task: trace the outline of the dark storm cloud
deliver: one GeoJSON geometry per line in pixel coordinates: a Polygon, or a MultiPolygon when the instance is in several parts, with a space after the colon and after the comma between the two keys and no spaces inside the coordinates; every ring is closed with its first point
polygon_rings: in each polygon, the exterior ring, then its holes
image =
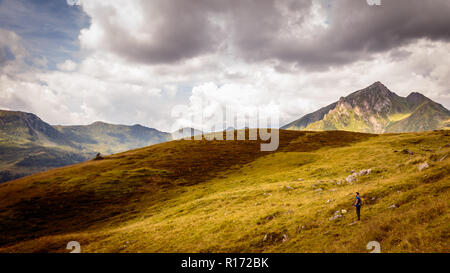
{"type": "Polygon", "coordinates": [[[450,40],[450,2],[446,0],[429,1],[415,0],[382,0],[382,6],[368,6],[365,1],[349,0],[347,1],[334,1],[332,13],[332,22],[329,29],[311,43],[299,48],[283,47],[288,50],[277,51],[273,54],[287,61],[291,59],[308,64],[338,64],[351,62],[361,58],[365,58],[369,54],[387,51],[406,44],[418,38],[425,38],[433,40],[450,40]]]}
{"type": "MultiPolygon", "coordinates": [[[[268,39],[268,43],[252,50],[244,44],[238,44],[241,51],[242,56],[253,60],[276,59],[295,64],[303,67],[320,68],[349,63],[362,59],[367,59],[374,53],[384,52],[406,44],[420,38],[426,38],[432,40],[450,40],[450,1],[444,0],[431,1],[411,0],[382,1],[382,6],[369,6],[364,0],[354,0],[334,1],[328,0],[331,4],[330,10],[324,10],[324,15],[332,17],[323,19],[330,21],[327,29],[317,29],[317,33],[313,33],[314,38],[308,38],[312,33],[302,32],[303,36],[279,35],[284,32],[290,33],[290,29],[279,29],[275,32],[271,30],[268,36],[272,35],[272,39],[268,39]]],[[[327,9],[326,1],[321,4],[322,9],[327,9]]],[[[248,40],[252,39],[250,33],[246,33],[248,40]]]]}
{"type": "MultiPolygon", "coordinates": [[[[385,52],[420,38],[427,38],[433,40],[450,40],[450,0],[423,1],[419,0],[382,0],[382,6],[369,6],[365,0],[318,0],[323,18],[318,20],[329,23],[327,28],[304,28],[312,19],[312,0],[291,0],[287,1],[265,0],[154,0],[150,1],[138,0],[140,9],[144,16],[145,25],[138,30],[128,26],[124,22],[111,20],[117,13],[117,9],[100,4],[94,12],[95,18],[104,32],[104,38],[101,47],[134,62],[145,63],[171,63],[211,53],[218,54],[230,53],[249,62],[255,62],[273,59],[281,61],[277,69],[288,70],[281,66],[292,65],[320,69],[335,65],[345,64],[371,57],[373,53],[385,52]]],[[[67,52],[77,50],[77,37],[79,29],[87,24],[87,19],[78,9],[67,5],[64,1],[59,1],[1,0],[0,5],[0,23],[2,27],[16,32],[22,37],[29,50],[35,55],[47,57],[51,66],[66,59],[67,52]]],[[[390,54],[396,59],[397,54],[390,54]]]]}
{"type": "Polygon", "coordinates": [[[196,56],[209,51],[215,51],[218,44],[219,38],[216,34],[219,30],[216,26],[210,23],[207,16],[213,7],[209,1],[202,1],[188,0],[178,1],[156,0],[154,1],[142,1],[140,2],[145,18],[145,25],[138,30],[134,29],[130,29],[118,23],[114,23],[109,20],[112,17],[117,16],[115,9],[101,7],[101,11],[96,12],[98,22],[106,33],[106,46],[119,55],[134,61],[148,63],[168,63],[196,56]],[[142,35],[152,35],[146,39],[142,39],[142,35]]]}
{"type": "Polygon", "coordinates": [[[249,62],[255,62],[273,59],[298,66],[323,69],[330,66],[350,63],[358,60],[370,58],[373,53],[385,52],[421,38],[436,40],[450,40],[450,0],[425,1],[421,0],[382,0],[382,6],[369,6],[365,0],[325,0],[317,1],[322,18],[314,16],[312,1],[238,0],[223,1],[219,0],[155,0],[140,2],[144,16],[145,26],[135,31],[110,20],[117,11],[112,8],[102,7],[96,14],[98,22],[105,32],[104,47],[120,56],[136,62],[147,63],[170,63],[210,53],[224,54],[230,53],[249,62]],[[327,28],[319,25],[324,22],[328,22],[327,28]],[[312,20],[318,24],[311,24],[312,20]]]}
{"type": "MultiPolygon", "coordinates": [[[[121,23],[113,22],[110,18],[117,16],[117,11],[113,8],[98,7],[94,10],[96,22],[100,25],[106,36],[102,42],[103,46],[121,56],[133,61],[144,63],[170,63],[205,54],[218,52],[235,46],[244,51],[256,49],[269,42],[273,34],[278,31],[283,19],[277,7],[277,1],[271,0],[248,0],[244,1],[238,0],[185,0],[181,1],[163,0],[139,1],[145,19],[145,26],[138,29],[131,29],[121,23]],[[141,39],[147,34],[148,39],[141,39]]],[[[290,1],[284,1],[284,6],[296,10],[300,13],[309,5],[308,1],[290,1]]]]}

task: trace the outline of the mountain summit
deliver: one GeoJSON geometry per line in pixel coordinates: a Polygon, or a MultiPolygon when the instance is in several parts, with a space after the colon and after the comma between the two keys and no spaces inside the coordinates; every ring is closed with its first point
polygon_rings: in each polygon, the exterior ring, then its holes
{"type": "Polygon", "coordinates": [[[424,131],[448,128],[450,129],[450,111],[444,107],[421,94],[416,92],[412,93],[406,97],[402,97],[397,95],[380,82],[376,82],[366,88],[357,91],[351,94],[346,97],[342,97],[336,102],[307,115],[282,127],[282,129],[322,131],[325,130],[342,130],[371,133],[391,133],[424,131]]]}

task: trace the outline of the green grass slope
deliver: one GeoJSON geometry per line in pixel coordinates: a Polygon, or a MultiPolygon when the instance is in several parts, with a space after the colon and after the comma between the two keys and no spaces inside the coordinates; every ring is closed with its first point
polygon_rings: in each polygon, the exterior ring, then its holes
{"type": "Polygon", "coordinates": [[[170,140],[170,134],[139,125],[128,126],[124,125],[116,125],[100,122],[96,122],[85,126],[55,126],[55,128],[63,134],[67,139],[80,146],[82,150],[99,152],[103,154],[111,154],[159,143],[170,140]]]}
{"type": "Polygon", "coordinates": [[[42,120],[34,114],[15,111],[8,111],[0,110],[0,183],[56,167],[64,166],[81,162],[94,157],[96,153],[111,154],[167,141],[171,139],[171,134],[138,125],[130,126],[109,124],[98,122],[85,126],[52,126],[42,120]]]}
{"type": "Polygon", "coordinates": [[[434,129],[438,128],[439,129],[446,127],[445,123],[450,117],[450,111],[441,105],[430,101],[426,101],[414,110],[410,115],[405,118],[395,122],[391,124],[387,127],[387,131],[396,133],[416,131],[425,131],[434,129]]]}
{"type": "Polygon", "coordinates": [[[321,132],[288,131],[280,130],[280,146],[277,151],[268,153],[259,152],[259,141],[173,141],[109,156],[102,160],[91,161],[34,175],[0,185],[0,252],[65,252],[67,242],[75,240],[81,243],[82,252],[366,252],[366,243],[375,240],[381,243],[381,252],[450,252],[449,212],[450,132],[442,131],[402,134],[373,135],[338,131],[321,132]],[[352,225],[355,219],[352,205],[355,191],[360,191],[364,200],[361,222],[352,225]],[[371,168],[370,174],[359,176],[351,183],[344,181],[352,172],[371,168]],[[329,220],[338,210],[342,216],[334,220],[329,220]],[[426,162],[429,166],[420,171],[418,167],[426,162]]]}

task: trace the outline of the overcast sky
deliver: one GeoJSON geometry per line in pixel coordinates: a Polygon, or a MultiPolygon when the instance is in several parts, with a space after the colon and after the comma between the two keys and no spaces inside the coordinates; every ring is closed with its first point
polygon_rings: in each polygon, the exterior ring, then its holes
{"type": "Polygon", "coordinates": [[[381,6],[369,6],[366,0],[321,0],[313,1],[291,0],[129,0],[48,0],[44,1],[22,0],[0,0],[0,109],[18,110],[35,113],[50,124],[89,124],[97,120],[122,124],[139,124],[167,131],[187,125],[184,119],[171,114],[175,106],[184,105],[190,113],[207,112],[206,117],[225,106],[241,111],[258,108],[263,111],[269,111],[275,107],[279,108],[281,125],[335,101],[340,97],[379,81],[398,94],[404,96],[412,92],[420,92],[450,109],[450,0],[381,0],[381,6]]]}

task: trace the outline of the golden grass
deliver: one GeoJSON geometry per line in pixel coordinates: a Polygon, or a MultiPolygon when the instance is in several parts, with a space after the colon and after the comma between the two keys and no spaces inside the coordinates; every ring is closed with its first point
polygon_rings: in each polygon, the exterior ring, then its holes
{"type": "Polygon", "coordinates": [[[412,115],[411,114],[411,113],[402,114],[398,113],[397,114],[393,114],[389,116],[389,120],[393,122],[399,121],[407,118],[412,115]]]}
{"type": "Polygon", "coordinates": [[[280,148],[272,153],[259,152],[259,141],[173,141],[106,157],[102,160],[88,162],[49,171],[0,185],[0,252],[66,252],[65,245],[72,240],[80,241],[83,252],[367,252],[365,245],[372,240],[380,241],[382,252],[449,252],[449,155],[449,151],[450,135],[448,131],[402,134],[373,135],[343,132],[302,132],[282,130],[280,148]],[[362,209],[362,222],[350,226],[355,217],[352,204],[356,190],[361,193],[365,203],[362,209]],[[351,171],[372,168],[369,175],[359,177],[355,184],[341,182],[351,171]],[[328,220],[338,209],[349,211],[336,221],[328,220]],[[417,165],[427,161],[431,167],[420,172],[417,165]],[[402,153],[403,148],[411,150],[413,155],[402,153]],[[399,208],[388,208],[395,203],[399,208]]]}

